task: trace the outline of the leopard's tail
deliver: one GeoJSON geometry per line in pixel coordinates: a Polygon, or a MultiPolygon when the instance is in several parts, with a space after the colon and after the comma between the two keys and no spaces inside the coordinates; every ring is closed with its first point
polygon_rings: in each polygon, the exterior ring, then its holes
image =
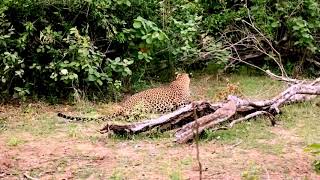
{"type": "Polygon", "coordinates": [[[71,116],[60,113],[57,114],[58,117],[62,117],[62,118],[74,121],[105,121],[112,120],[112,119],[122,115],[124,111],[120,110],[116,112],[115,112],[112,114],[111,115],[103,116],[95,118],[89,117],[85,117],[71,116]]]}

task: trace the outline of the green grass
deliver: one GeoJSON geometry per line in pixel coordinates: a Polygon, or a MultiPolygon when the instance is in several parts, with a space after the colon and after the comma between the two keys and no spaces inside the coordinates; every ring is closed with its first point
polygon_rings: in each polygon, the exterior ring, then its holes
{"type": "Polygon", "coordinates": [[[123,170],[115,169],[117,170],[114,170],[112,174],[108,179],[113,180],[121,180],[125,179],[125,177],[123,173],[122,174],[123,170]]]}
{"type": "Polygon", "coordinates": [[[21,130],[25,132],[28,132],[35,136],[48,136],[55,132],[58,128],[57,122],[55,118],[50,117],[50,115],[45,113],[45,114],[40,115],[39,117],[35,117],[35,119],[33,120],[28,119],[19,123],[17,126],[16,130],[21,130]]]}
{"type": "Polygon", "coordinates": [[[156,129],[155,129],[150,130],[150,131],[138,134],[131,135],[125,134],[121,135],[117,134],[111,134],[111,138],[116,141],[131,140],[137,141],[142,140],[156,141],[160,141],[162,140],[171,138],[173,136],[171,131],[160,132],[160,131],[156,129]]]}
{"type": "Polygon", "coordinates": [[[88,179],[89,177],[93,178],[94,176],[94,179],[101,179],[105,178],[105,174],[98,169],[93,166],[87,166],[79,168],[77,172],[75,174],[75,178],[78,179],[88,179]]]}
{"type": "Polygon", "coordinates": [[[243,180],[260,180],[260,176],[262,169],[261,171],[261,167],[260,167],[256,164],[254,162],[250,162],[250,163],[247,168],[247,169],[243,171],[241,175],[243,180]]]}
{"type": "Polygon", "coordinates": [[[215,131],[211,130],[206,130],[204,134],[200,137],[202,141],[210,141],[215,140],[219,143],[232,145],[239,144],[240,147],[248,149],[257,149],[265,153],[280,154],[282,153],[283,146],[281,143],[273,144],[267,143],[278,135],[273,134],[270,130],[271,127],[269,121],[265,118],[259,118],[259,119],[241,123],[235,125],[233,128],[225,130],[219,130],[215,131]]]}
{"type": "Polygon", "coordinates": [[[17,146],[21,144],[25,143],[25,142],[22,138],[14,136],[12,136],[8,138],[7,143],[8,146],[13,147],[17,146]]]}
{"type": "MultiPolygon", "coordinates": [[[[316,106],[314,102],[304,102],[306,103],[302,103],[294,105],[290,105],[283,108],[283,113],[280,117],[284,127],[288,129],[289,130],[296,132],[303,140],[305,144],[319,143],[320,141],[320,114],[319,107],[316,106]]],[[[314,101],[318,101],[320,99],[318,99],[314,101]]]]}
{"type": "Polygon", "coordinates": [[[170,180],[182,180],[183,179],[182,172],[178,171],[174,171],[170,172],[170,176],[169,174],[170,180]]]}

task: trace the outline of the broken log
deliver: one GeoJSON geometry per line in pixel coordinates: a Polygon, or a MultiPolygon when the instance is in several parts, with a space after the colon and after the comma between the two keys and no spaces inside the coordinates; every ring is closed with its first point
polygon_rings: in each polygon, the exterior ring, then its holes
{"type": "MultiPolygon", "coordinates": [[[[126,133],[131,134],[137,134],[151,129],[158,126],[166,126],[170,125],[173,126],[182,123],[186,123],[190,121],[190,118],[192,121],[192,116],[194,112],[194,107],[192,107],[192,104],[190,104],[173,112],[162,116],[161,117],[136,123],[126,125],[108,124],[101,129],[100,131],[101,133],[105,133],[111,131],[117,134],[122,134],[126,133]]],[[[196,104],[196,112],[200,114],[200,115],[206,113],[206,114],[211,113],[215,111],[219,108],[220,108],[221,104],[211,104],[208,102],[202,101],[200,101],[196,102],[192,102],[196,104]]]]}
{"type": "Polygon", "coordinates": [[[171,129],[179,128],[175,134],[175,141],[179,143],[185,143],[194,138],[194,131],[196,126],[199,133],[207,129],[215,127],[228,122],[230,129],[236,123],[251,119],[256,117],[265,115],[269,117],[272,125],[275,124],[274,116],[280,113],[280,109],[283,105],[306,101],[314,99],[318,95],[320,95],[320,78],[312,81],[297,80],[278,76],[270,74],[270,76],[279,80],[289,83],[289,87],[278,95],[271,99],[255,101],[253,100],[243,99],[237,96],[229,95],[226,102],[220,102],[215,104],[205,101],[196,101],[171,113],[162,116],[158,118],[148,120],[141,122],[124,125],[110,124],[105,125],[100,131],[101,133],[112,132],[118,134],[136,134],[150,130],[156,127],[171,127],[171,129]]]}

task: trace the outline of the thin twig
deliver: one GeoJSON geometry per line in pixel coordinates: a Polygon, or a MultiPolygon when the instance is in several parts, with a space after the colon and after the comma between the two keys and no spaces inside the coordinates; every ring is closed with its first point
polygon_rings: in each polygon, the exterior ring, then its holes
{"type": "MultiPolygon", "coordinates": [[[[195,133],[194,137],[195,135],[196,151],[196,156],[199,168],[199,179],[202,180],[202,165],[200,159],[199,141],[199,124],[197,120],[198,118],[196,110],[196,109],[194,106],[193,110],[193,114],[195,121],[195,123],[193,127],[195,129],[194,131],[195,133]]],[[[194,102],[192,105],[195,106],[195,104],[194,102]]]]}
{"type": "Polygon", "coordinates": [[[38,180],[40,179],[32,177],[26,173],[24,173],[23,176],[28,179],[31,180],[38,180]]]}
{"type": "Polygon", "coordinates": [[[235,120],[230,123],[229,127],[231,128],[235,125],[234,124],[250,119],[259,115],[265,114],[272,115],[268,112],[264,111],[257,111],[255,112],[250,114],[245,116],[245,117],[240,118],[235,120]]]}
{"type": "Polygon", "coordinates": [[[243,141],[244,140],[240,140],[240,141],[234,144],[230,147],[228,148],[231,149],[232,149],[236,147],[242,143],[243,141]]]}

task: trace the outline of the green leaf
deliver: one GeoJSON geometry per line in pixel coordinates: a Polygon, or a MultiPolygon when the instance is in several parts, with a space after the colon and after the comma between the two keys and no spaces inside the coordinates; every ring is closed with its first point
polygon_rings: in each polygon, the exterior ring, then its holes
{"type": "Polygon", "coordinates": [[[66,75],[68,72],[68,70],[66,69],[61,69],[60,72],[62,75],[66,75]]]}
{"type": "Polygon", "coordinates": [[[161,33],[160,35],[159,33],[158,39],[161,41],[165,39],[165,35],[161,33]]]}
{"type": "Polygon", "coordinates": [[[129,68],[125,68],[124,71],[125,71],[127,75],[131,75],[132,73],[132,72],[129,68]]]}
{"type": "Polygon", "coordinates": [[[139,53],[138,56],[139,61],[140,60],[144,58],[144,55],[139,53]]]}
{"type": "Polygon", "coordinates": [[[96,82],[101,86],[103,85],[103,83],[99,78],[96,82]]]}
{"type": "Polygon", "coordinates": [[[133,26],[136,30],[137,29],[141,28],[141,22],[137,21],[136,20],[133,24],[133,26]]]}
{"type": "Polygon", "coordinates": [[[152,44],[152,39],[151,38],[147,38],[146,41],[147,44],[152,44]]]}
{"type": "Polygon", "coordinates": [[[91,81],[96,81],[96,77],[91,74],[88,76],[88,80],[91,81]]]}
{"type": "Polygon", "coordinates": [[[159,37],[159,33],[158,32],[154,32],[152,35],[152,38],[158,38],[159,37]]]}
{"type": "Polygon", "coordinates": [[[275,28],[278,27],[279,23],[276,21],[272,23],[271,22],[271,27],[275,28]]]}
{"type": "Polygon", "coordinates": [[[126,5],[130,7],[131,6],[131,2],[128,0],[126,1],[126,5]]]}
{"type": "Polygon", "coordinates": [[[115,60],[115,62],[120,62],[121,58],[120,60],[120,57],[116,57],[115,60]]]}

